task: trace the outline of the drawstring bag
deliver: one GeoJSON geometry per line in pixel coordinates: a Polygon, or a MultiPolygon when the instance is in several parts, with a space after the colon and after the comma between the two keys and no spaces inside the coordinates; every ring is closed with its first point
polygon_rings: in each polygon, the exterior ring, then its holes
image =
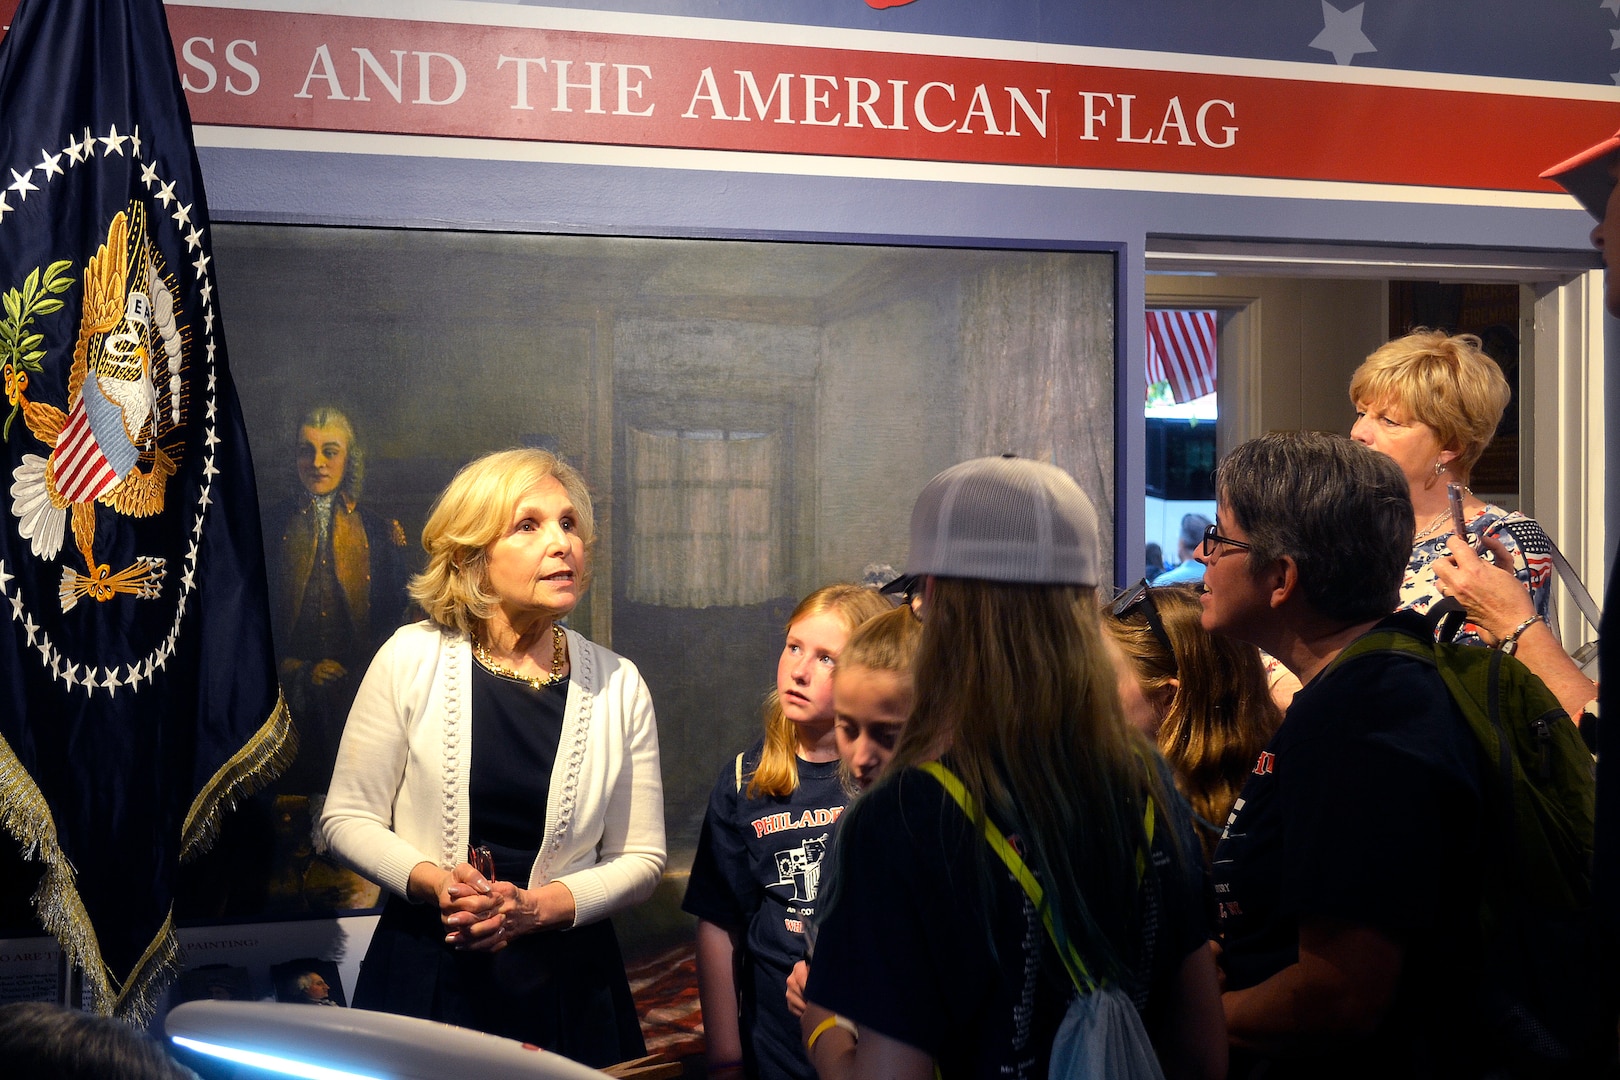
{"type": "Polygon", "coordinates": [[[1163,1080],[1163,1074],[1142,1021],[1130,999],[1117,986],[1105,985],[1076,997],[1068,1009],[1054,1039],[1048,1075],[1053,1080],[1060,1078],[1163,1080]]]}
{"type": "MultiPolygon", "coordinates": [[[[993,821],[986,817],[984,827],[986,840],[1024,890],[1038,913],[1077,991],[1054,1037],[1048,1074],[1050,1080],[1165,1080],[1158,1059],[1138,1012],[1127,994],[1115,984],[1096,982],[1072,944],[1059,939],[1039,881],[993,821]]],[[[938,762],[926,762],[919,767],[934,777],[954,799],[971,822],[975,815],[973,799],[955,774],[938,762]]],[[[1154,832],[1154,809],[1150,799],[1143,819],[1149,845],[1154,832]]],[[[1136,867],[1139,882],[1147,866],[1146,852],[1139,852],[1136,867]]]]}

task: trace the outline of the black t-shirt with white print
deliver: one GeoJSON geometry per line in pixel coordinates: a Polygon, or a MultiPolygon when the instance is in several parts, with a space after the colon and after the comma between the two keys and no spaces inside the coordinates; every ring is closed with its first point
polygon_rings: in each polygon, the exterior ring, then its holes
{"type": "MultiPolygon", "coordinates": [[[[1047,1076],[1053,1040],[1075,990],[1034,906],[952,798],[931,775],[908,769],[862,795],[861,804],[840,826],[836,893],[821,914],[807,998],[933,1056],[943,1080],[1038,1080],[1047,1076]],[[982,866],[991,875],[987,891],[976,876],[982,866]]],[[[1125,986],[1152,1031],[1168,1001],[1170,983],[1188,954],[1205,946],[1208,925],[1207,888],[1190,808],[1173,789],[1161,762],[1162,778],[1171,800],[1171,821],[1157,826],[1142,895],[1143,905],[1132,970],[1125,986]]]]}
{"type": "Polygon", "coordinates": [[[683,905],[685,911],[728,930],[744,932],[752,984],[738,988],[744,996],[743,1019],[758,1076],[767,1080],[815,1080],[802,1051],[799,1022],[787,1009],[785,984],[792,967],[805,956],[805,930],[815,915],[825,857],[830,853],[835,826],[848,800],[839,778],[839,762],[798,762],[799,784],[790,796],[748,798],[746,788],[763,750],[763,739],[744,753],[740,785],[735,764],[728,762],[712,792],[683,905]]]}

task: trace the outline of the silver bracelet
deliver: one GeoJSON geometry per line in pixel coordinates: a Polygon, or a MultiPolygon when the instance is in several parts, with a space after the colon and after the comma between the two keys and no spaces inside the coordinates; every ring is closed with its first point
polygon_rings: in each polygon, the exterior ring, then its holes
{"type": "Polygon", "coordinates": [[[1533,615],[1515,627],[1507,636],[1499,640],[1496,647],[1508,655],[1514,655],[1518,641],[1524,632],[1531,626],[1540,620],[1540,615],[1533,615]]]}

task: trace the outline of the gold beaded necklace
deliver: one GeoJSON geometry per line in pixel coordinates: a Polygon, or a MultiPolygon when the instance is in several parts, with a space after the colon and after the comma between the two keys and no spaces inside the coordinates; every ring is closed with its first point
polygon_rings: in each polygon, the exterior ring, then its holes
{"type": "Polygon", "coordinates": [[[565,635],[560,627],[553,623],[554,653],[550,672],[540,676],[526,676],[518,673],[495,659],[481,641],[475,641],[474,653],[481,666],[493,674],[527,684],[536,690],[555,684],[563,678],[563,667],[565,659],[565,635]]]}

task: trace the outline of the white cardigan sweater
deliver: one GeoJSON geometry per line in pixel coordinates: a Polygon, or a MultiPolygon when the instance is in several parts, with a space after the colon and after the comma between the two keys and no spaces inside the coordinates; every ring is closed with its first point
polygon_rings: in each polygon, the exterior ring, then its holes
{"type": "MultiPolygon", "coordinates": [[[[465,861],[468,847],[472,650],[467,636],[424,622],[399,629],[379,650],[360,687],[342,737],[334,775],[319,824],[319,839],[346,865],[404,897],[411,869],[425,860],[446,869],[465,861]]],[[[559,880],[573,893],[577,925],[585,925],[650,897],[660,879],[666,856],[658,740],[651,698],[634,664],[568,630],[571,671],[563,726],[545,809],[543,842],[526,884],[528,889],[559,880]]]]}

